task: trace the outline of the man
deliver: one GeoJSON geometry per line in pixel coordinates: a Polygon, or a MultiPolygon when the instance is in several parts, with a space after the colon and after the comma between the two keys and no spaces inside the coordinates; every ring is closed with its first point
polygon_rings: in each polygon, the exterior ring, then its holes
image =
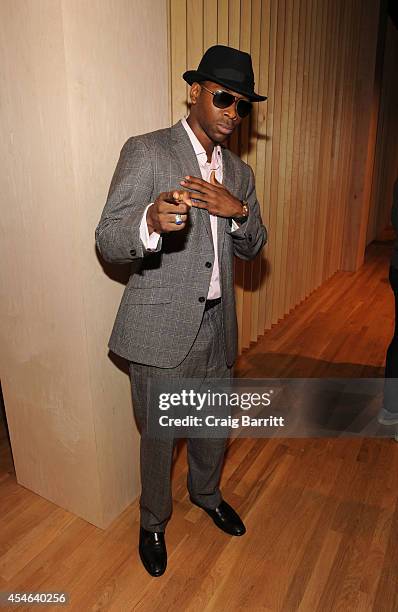
{"type": "MultiPolygon", "coordinates": [[[[217,45],[207,50],[196,71],[185,72],[183,77],[191,86],[191,107],[189,116],[170,128],[131,138],[124,144],[111,184],[106,204],[96,232],[97,247],[105,260],[117,263],[133,262],[131,276],[124,292],[109,344],[111,350],[129,361],[135,414],[141,434],[140,456],[142,489],[140,498],[141,520],[139,552],[144,566],[152,576],[159,576],[166,570],[167,558],[164,531],[172,510],[170,474],[173,454],[173,440],[157,440],[146,433],[148,381],[172,378],[230,378],[237,350],[237,328],[233,280],[233,255],[248,260],[254,257],[266,243],[266,230],[262,223],[251,168],[230,151],[220,146],[250,111],[252,103],[267,99],[254,93],[254,77],[250,55],[228,47],[217,45]]],[[[238,515],[221,497],[219,483],[225,448],[225,439],[187,439],[189,471],[187,483],[191,501],[205,510],[219,528],[232,535],[244,535],[245,527],[238,515]]]]}

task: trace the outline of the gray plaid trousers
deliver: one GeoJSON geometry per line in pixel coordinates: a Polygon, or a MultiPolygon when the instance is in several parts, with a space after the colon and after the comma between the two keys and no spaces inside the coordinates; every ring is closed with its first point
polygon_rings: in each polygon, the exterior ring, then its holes
{"type": "MultiPolygon", "coordinates": [[[[204,380],[208,378],[231,378],[233,369],[226,365],[222,325],[222,306],[220,304],[204,312],[199,331],[192,347],[185,359],[175,368],[161,368],[130,362],[130,375],[135,416],[141,433],[140,452],[141,492],[140,500],[141,526],[150,531],[164,531],[172,512],[171,473],[174,445],[175,441],[171,438],[164,440],[150,438],[146,432],[147,404],[147,385],[149,379],[174,378],[196,378],[204,380]]],[[[217,507],[221,501],[219,484],[227,439],[215,439],[189,438],[187,442],[188,468],[187,486],[191,498],[201,506],[213,509],[217,507]]]]}

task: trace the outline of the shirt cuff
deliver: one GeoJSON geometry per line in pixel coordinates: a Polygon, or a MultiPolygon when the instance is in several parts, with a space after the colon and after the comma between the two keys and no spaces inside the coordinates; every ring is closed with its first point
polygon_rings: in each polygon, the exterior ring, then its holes
{"type": "Polygon", "coordinates": [[[156,231],[152,232],[149,236],[149,233],[146,218],[148,208],[154,203],[150,203],[145,209],[142,218],[139,229],[140,233],[140,238],[143,245],[146,250],[156,250],[159,241],[160,235],[156,231]]]}

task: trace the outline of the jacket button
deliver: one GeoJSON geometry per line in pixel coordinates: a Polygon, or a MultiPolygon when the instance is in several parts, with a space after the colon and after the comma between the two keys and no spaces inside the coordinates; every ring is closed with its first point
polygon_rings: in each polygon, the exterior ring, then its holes
{"type": "Polygon", "coordinates": [[[206,268],[211,268],[212,264],[211,262],[207,261],[205,264],[206,268]]]}
{"type": "Polygon", "coordinates": [[[199,298],[199,302],[201,303],[205,302],[206,298],[202,296],[200,297],[199,298]]]}
{"type": "Polygon", "coordinates": [[[136,251],[135,249],[131,249],[130,251],[130,255],[134,256],[136,255],[136,251]]]}

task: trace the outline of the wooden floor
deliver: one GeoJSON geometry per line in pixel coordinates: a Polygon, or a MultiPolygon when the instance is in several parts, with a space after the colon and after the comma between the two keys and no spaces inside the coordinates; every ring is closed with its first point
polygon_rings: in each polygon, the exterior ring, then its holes
{"type": "MultiPolygon", "coordinates": [[[[136,502],[103,532],[17,484],[4,431],[0,446],[0,590],[65,591],[72,597],[68,610],[84,611],[175,610],[210,611],[251,610],[323,612],[332,611],[398,611],[398,443],[388,439],[246,439],[235,441],[228,450],[221,484],[225,498],[239,510],[247,526],[247,535],[233,539],[215,528],[208,517],[188,501],[185,485],[186,471],[185,448],[180,451],[173,474],[174,512],[166,534],[169,557],[168,572],[160,579],[152,579],[143,569],[137,555],[138,515],[136,502]]],[[[392,332],[393,303],[387,280],[389,245],[381,243],[371,246],[365,266],[356,274],[338,273],[239,359],[236,374],[243,377],[356,377],[382,377],[385,352],[392,332]]]]}

